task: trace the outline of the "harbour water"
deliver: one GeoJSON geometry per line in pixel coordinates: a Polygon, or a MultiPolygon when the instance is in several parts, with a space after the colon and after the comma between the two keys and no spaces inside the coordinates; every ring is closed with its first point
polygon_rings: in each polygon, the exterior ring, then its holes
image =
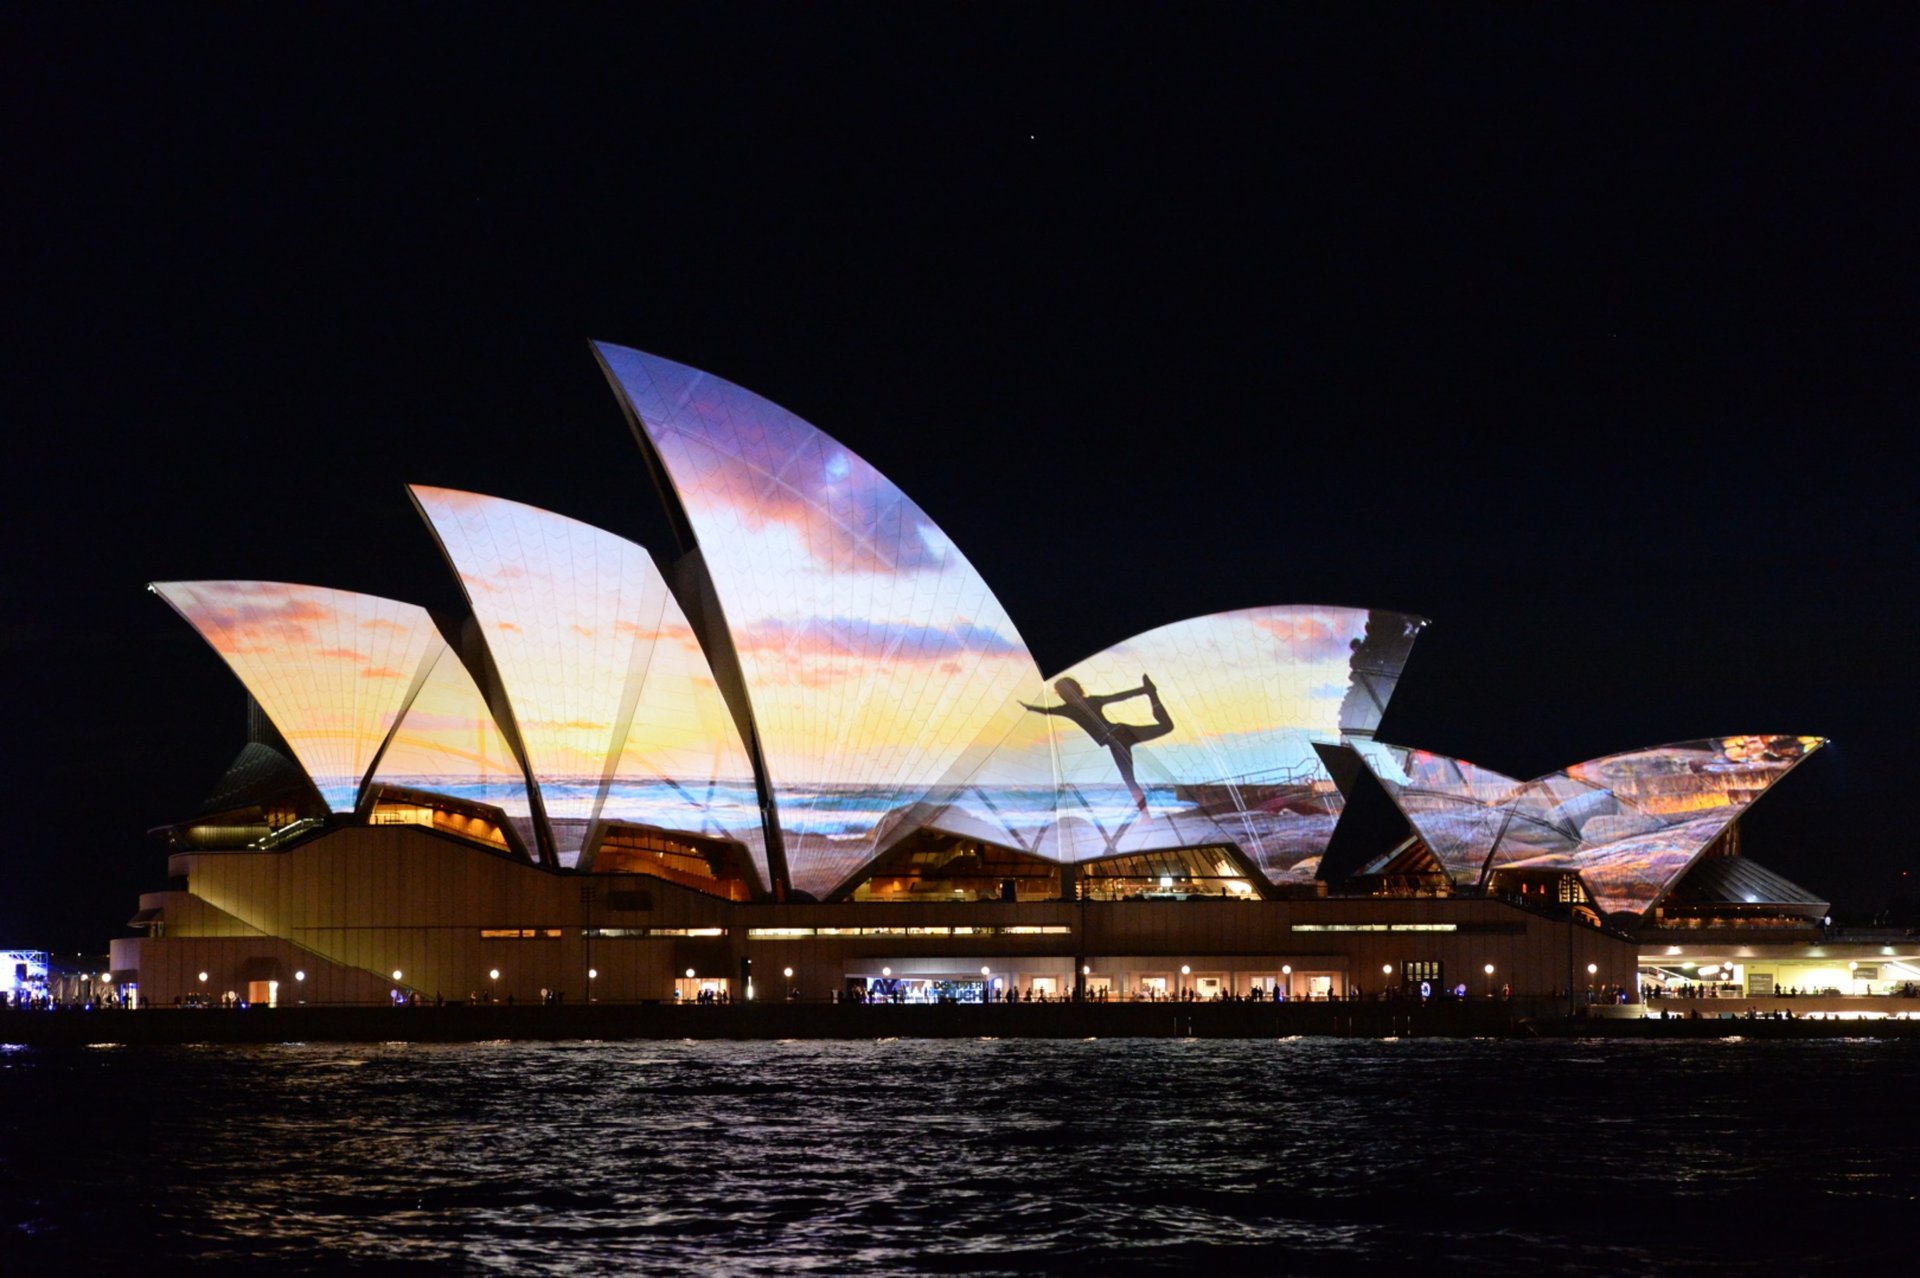
{"type": "Polygon", "coordinates": [[[1920,1043],[1908,1041],[1387,1040],[1303,1038],[399,1044],[0,1049],[0,1273],[229,1268],[506,1273],[696,1273],[1385,1272],[1462,1267],[1481,1273],[1789,1273],[1902,1271],[1910,1265],[1919,1183],[1920,1043]]]}

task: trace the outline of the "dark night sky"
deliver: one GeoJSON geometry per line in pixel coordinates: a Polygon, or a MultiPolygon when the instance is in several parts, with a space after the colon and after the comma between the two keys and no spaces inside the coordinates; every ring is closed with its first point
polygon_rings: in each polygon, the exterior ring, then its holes
{"type": "Polygon", "coordinates": [[[787,405],[866,456],[936,517],[997,589],[1046,670],[1161,622],[1261,602],[1353,602],[1432,616],[1382,734],[1524,776],[1638,745],[1730,732],[1787,731],[1837,739],[1746,821],[1748,853],[1859,911],[1879,907],[1913,859],[1903,815],[1914,710],[1916,230],[1920,224],[1913,8],[1299,9],[1227,6],[623,7],[13,8],[0,18],[7,541],[0,567],[9,849],[0,883],[0,943],[100,948],[166,872],[145,828],[190,813],[242,741],[242,692],[209,650],[142,586],[151,579],[254,577],[314,582],[457,609],[458,591],[401,490],[411,480],[473,488],[554,508],[662,548],[665,529],[644,466],[585,345],[599,337],[702,366],[787,405]]]}

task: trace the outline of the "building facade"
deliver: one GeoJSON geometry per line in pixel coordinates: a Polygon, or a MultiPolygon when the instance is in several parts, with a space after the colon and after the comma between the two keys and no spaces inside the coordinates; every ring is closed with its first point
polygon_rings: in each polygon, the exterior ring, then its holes
{"type": "Polygon", "coordinates": [[[604,344],[594,348],[658,484],[678,544],[656,554],[601,529],[504,498],[418,485],[407,490],[465,594],[462,616],[327,587],[273,582],[168,582],[151,587],[208,641],[250,693],[249,740],[199,813],[157,831],[170,853],[170,887],[142,898],[133,936],[114,943],[112,980],[146,1002],[783,998],[1284,998],[1569,996],[1589,988],[1638,998],[1636,935],[1698,865],[1736,855],[1738,815],[1822,743],[1802,736],[1731,736],[1610,756],[1527,782],[1375,738],[1423,619],[1376,609],[1282,604],[1172,622],[1043,676],[1006,611],[957,545],[906,495],[850,449],[752,392],[674,362],[604,344]],[[1382,788],[1407,820],[1406,839],[1355,864],[1327,861],[1348,797],[1362,784],[1382,788]]]}

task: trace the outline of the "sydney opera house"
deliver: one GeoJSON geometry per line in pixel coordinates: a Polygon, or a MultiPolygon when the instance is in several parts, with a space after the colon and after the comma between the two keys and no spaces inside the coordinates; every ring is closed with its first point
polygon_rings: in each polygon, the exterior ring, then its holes
{"type": "Polygon", "coordinates": [[[969,558],[914,501],[853,452],[790,412],[720,378],[641,352],[600,344],[596,351],[664,500],[677,546],[645,548],[577,520],[502,497],[416,485],[407,491],[465,594],[461,616],[325,586],[255,581],[172,581],[151,588],[217,652],[249,694],[248,739],[198,813],[158,831],[170,858],[168,887],[142,897],[131,937],[113,942],[113,979],[147,1004],[231,997],[256,1003],[382,1003],[398,997],[597,1001],[883,997],[902,1000],[1371,997],[1389,991],[1548,996],[1590,986],[1635,992],[1642,934],[1714,920],[1788,929],[1818,918],[1822,902],[1739,857],[1737,821],[1749,805],[1822,743],[1804,736],[1736,735],[1627,752],[1526,781],[1375,737],[1423,620],[1359,607],[1279,605],[1173,621],[1047,675],[969,558]],[[1330,858],[1343,811],[1360,786],[1384,791],[1406,823],[1392,845],[1330,858]]]}

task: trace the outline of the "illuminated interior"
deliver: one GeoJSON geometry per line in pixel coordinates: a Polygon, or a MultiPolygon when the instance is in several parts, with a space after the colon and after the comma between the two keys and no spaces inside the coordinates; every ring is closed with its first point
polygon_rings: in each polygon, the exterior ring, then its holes
{"type": "Polygon", "coordinates": [[[607,823],[588,859],[593,873],[604,875],[625,874],[657,878],[725,899],[742,901],[752,899],[756,890],[745,850],[738,843],[623,823],[607,823]]]}
{"type": "Polygon", "coordinates": [[[1159,850],[1096,860],[1081,866],[1078,880],[1081,899],[1097,901],[1148,900],[1260,899],[1262,895],[1255,878],[1238,862],[1229,846],[1217,846],[1159,850]]]}
{"type": "Polygon", "coordinates": [[[464,802],[442,794],[388,786],[377,787],[368,816],[370,825],[416,825],[483,844],[498,851],[523,854],[500,810],[464,802]]]}
{"type": "Polygon", "coordinates": [[[997,845],[931,830],[920,830],[891,849],[869,867],[869,874],[846,894],[851,901],[911,901],[1054,900],[1061,896],[1061,868],[1057,863],[997,845]]]}
{"type": "Polygon", "coordinates": [[[434,793],[499,810],[526,831],[530,813],[525,775],[465,665],[451,648],[442,647],[379,760],[373,779],[376,784],[434,793]]]}
{"type": "MultiPolygon", "coordinates": [[[[260,849],[283,845],[307,831],[316,831],[326,824],[327,810],[306,774],[275,744],[249,740],[201,806],[200,816],[153,831],[171,849],[260,849]]],[[[277,737],[255,704],[249,717],[255,730],[277,737]]]]}

